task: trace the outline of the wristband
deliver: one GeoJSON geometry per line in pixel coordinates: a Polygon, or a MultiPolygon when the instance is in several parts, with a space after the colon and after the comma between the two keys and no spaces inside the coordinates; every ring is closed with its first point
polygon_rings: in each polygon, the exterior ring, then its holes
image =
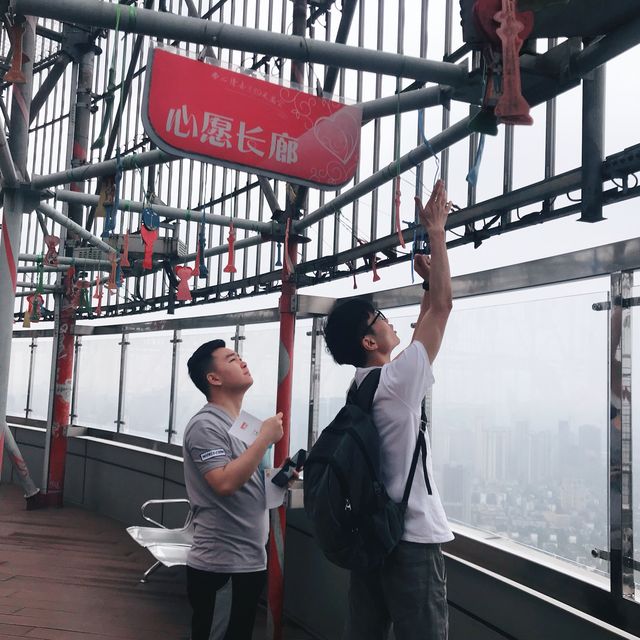
{"type": "Polygon", "coordinates": [[[421,285],[423,290],[426,292],[430,291],[429,286],[429,281],[423,281],[422,285],[421,285]]]}

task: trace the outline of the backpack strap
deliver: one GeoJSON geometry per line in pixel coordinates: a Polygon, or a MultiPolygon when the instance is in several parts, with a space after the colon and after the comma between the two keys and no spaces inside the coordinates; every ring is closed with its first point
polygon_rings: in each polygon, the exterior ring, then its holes
{"type": "Polygon", "coordinates": [[[350,387],[347,396],[347,404],[354,404],[358,406],[367,413],[371,412],[374,397],[379,383],[381,372],[381,367],[377,367],[370,371],[358,387],[354,381],[350,387]]]}
{"type": "Polygon", "coordinates": [[[427,420],[424,400],[421,406],[421,420],[416,444],[413,455],[410,469],[401,504],[406,508],[413,482],[418,461],[421,453],[423,472],[428,494],[432,496],[432,491],[429,479],[426,462],[427,458],[427,449],[425,433],[427,426],[427,420]]]}

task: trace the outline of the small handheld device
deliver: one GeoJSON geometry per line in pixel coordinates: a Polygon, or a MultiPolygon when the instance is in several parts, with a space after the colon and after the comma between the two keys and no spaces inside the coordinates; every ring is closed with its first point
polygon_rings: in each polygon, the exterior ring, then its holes
{"type": "Polygon", "coordinates": [[[299,471],[303,467],[306,457],[306,452],[304,449],[300,449],[295,455],[286,459],[282,467],[278,472],[271,480],[275,484],[280,487],[286,486],[293,476],[294,471],[299,471]]]}

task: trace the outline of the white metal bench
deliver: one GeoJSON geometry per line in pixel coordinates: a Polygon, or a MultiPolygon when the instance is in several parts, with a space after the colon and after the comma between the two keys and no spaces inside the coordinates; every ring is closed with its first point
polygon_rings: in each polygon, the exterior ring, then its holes
{"type": "Polygon", "coordinates": [[[193,529],[192,512],[190,507],[184,525],[180,528],[169,529],[146,514],[146,509],[152,505],[162,505],[183,503],[189,505],[188,499],[147,500],[141,507],[142,518],[156,526],[133,526],[126,528],[129,535],[141,546],[145,548],[152,554],[156,561],[143,575],[140,582],[145,583],[151,574],[162,565],[169,567],[181,565],[186,565],[187,555],[193,543],[193,529]]]}

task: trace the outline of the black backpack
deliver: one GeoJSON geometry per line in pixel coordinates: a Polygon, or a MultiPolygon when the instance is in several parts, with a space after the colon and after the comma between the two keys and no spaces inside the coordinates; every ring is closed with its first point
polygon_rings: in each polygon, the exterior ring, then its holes
{"type": "Polygon", "coordinates": [[[363,381],[359,388],[353,383],[348,392],[346,404],[321,434],[308,455],[304,468],[304,508],[311,522],[316,541],[328,559],[340,567],[355,570],[368,570],[380,567],[400,540],[404,530],[404,517],[419,455],[422,451],[424,475],[429,495],[431,490],[426,469],[426,444],[424,433],[426,422],[424,415],[402,501],[398,503],[391,500],[380,478],[380,456],[379,435],[371,416],[372,403],[379,381],[381,369],[376,367],[363,381]]]}

